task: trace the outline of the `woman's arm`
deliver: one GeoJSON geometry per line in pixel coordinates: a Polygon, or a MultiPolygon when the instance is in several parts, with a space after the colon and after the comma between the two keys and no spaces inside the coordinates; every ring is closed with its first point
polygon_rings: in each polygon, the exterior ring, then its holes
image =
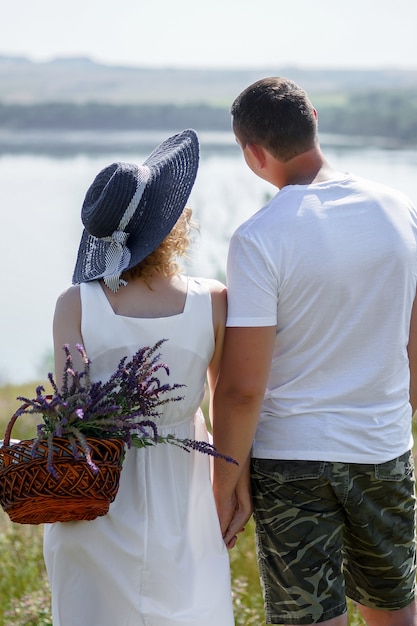
{"type": "Polygon", "coordinates": [[[83,367],[82,361],[76,346],[83,343],[81,332],[81,309],[80,290],[79,286],[72,286],[58,297],[56,304],[53,322],[53,332],[54,352],[55,374],[56,380],[59,388],[66,361],[66,356],[62,346],[68,343],[73,359],[73,366],[75,370],[82,371],[83,367]]]}
{"type": "Polygon", "coordinates": [[[219,373],[224,340],[225,328],[227,313],[227,291],[225,286],[217,280],[210,280],[210,290],[212,303],[213,323],[215,338],[215,349],[211,360],[208,367],[207,376],[210,398],[209,413],[211,423],[212,421],[212,410],[214,393],[219,373]]]}

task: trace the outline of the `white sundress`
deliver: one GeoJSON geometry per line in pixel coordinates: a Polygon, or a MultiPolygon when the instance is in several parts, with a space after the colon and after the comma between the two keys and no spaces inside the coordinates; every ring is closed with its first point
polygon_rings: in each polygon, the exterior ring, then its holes
{"type": "MultiPolygon", "coordinates": [[[[198,452],[188,453],[170,444],[160,444],[153,448],[127,450],[122,471],[119,491],[107,515],[92,521],[45,524],[44,556],[52,592],[53,626],[234,626],[228,553],[221,536],[210,480],[210,458],[198,452]]],[[[162,417],[156,419],[160,435],[171,433],[181,438],[209,439],[200,407],[204,392],[206,370],[214,349],[211,298],[205,281],[189,278],[187,295],[183,314],[154,319],[125,317],[115,314],[98,280],[81,285],[82,333],[85,348],[90,359],[92,380],[107,380],[123,356],[131,357],[141,346],[153,346],[159,339],[169,339],[161,347],[162,361],[170,366],[168,382],[186,384],[179,392],[185,399],[165,405],[162,417]]]]}

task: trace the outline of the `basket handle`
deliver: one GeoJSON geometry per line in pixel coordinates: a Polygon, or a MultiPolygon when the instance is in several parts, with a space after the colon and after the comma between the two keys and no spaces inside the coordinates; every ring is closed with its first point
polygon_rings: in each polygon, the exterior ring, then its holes
{"type": "MultiPolygon", "coordinates": [[[[12,416],[6,428],[4,437],[3,442],[3,446],[9,446],[10,444],[10,440],[12,429],[17,419],[21,414],[20,412],[21,410],[25,410],[28,406],[30,406],[27,402],[20,407],[16,411],[12,416]]],[[[47,400],[52,398],[51,394],[46,396],[47,400]]]]}
{"type": "MultiPolygon", "coordinates": [[[[10,444],[10,438],[12,429],[17,419],[20,415],[19,411],[21,410],[19,408],[13,415],[10,420],[6,428],[4,437],[3,442],[3,446],[9,446],[10,444]]],[[[21,409],[26,409],[29,405],[30,404],[26,404],[22,405],[21,409]]]]}

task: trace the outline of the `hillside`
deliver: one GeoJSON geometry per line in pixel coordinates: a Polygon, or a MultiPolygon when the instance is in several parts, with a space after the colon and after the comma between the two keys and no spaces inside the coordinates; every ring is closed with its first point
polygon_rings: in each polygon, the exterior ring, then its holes
{"type": "Polygon", "coordinates": [[[295,80],[313,96],[325,96],[369,90],[400,90],[417,88],[417,71],[407,70],[309,70],[300,68],[275,66],[246,70],[188,69],[128,67],[121,67],[99,64],[87,58],[58,59],[50,62],[35,63],[25,58],[0,56],[0,102],[7,104],[29,104],[47,102],[63,102],[78,103],[95,102],[119,104],[140,103],[198,104],[202,103],[219,106],[229,106],[234,97],[247,85],[263,76],[282,75],[295,80]]]}
{"type": "Polygon", "coordinates": [[[0,152],[28,150],[34,151],[73,150],[90,143],[93,150],[106,148],[110,134],[120,133],[118,138],[110,137],[111,146],[121,140],[124,145],[135,142],[132,133],[140,131],[173,131],[192,126],[198,131],[230,132],[230,105],[238,93],[253,81],[268,75],[284,75],[294,80],[306,89],[319,112],[320,130],[324,133],[352,138],[355,143],[371,140],[387,147],[417,146],[417,70],[312,70],[284,67],[243,70],[190,69],[123,67],[103,65],[84,58],[61,59],[45,63],[34,63],[25,58],[0,57],[0,152]]]}

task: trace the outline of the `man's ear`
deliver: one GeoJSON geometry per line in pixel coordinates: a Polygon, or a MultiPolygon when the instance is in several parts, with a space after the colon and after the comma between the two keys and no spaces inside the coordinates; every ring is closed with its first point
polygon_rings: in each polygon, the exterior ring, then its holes
{"type": "Polygon", "coordinates": [[[263,147],[257,144],[252,143],[248,143],[246,146],[246,150],[250,153],[251,159],[254,165],[259,169],[263,169],[266,159],[265,151],[263,147]]]}

